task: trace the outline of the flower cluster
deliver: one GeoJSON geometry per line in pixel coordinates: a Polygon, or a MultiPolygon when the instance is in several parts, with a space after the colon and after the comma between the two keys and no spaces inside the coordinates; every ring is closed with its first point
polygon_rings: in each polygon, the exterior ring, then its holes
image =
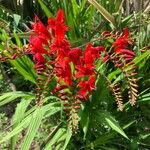
{"type": "MultiPolygon", "coordinates": [[[[42,75],[44,73],[49,75],[50,77],[55,76],[57,83],[56,87],[50,92],[53,94],[57,94],[63,102],[66,110],[70,110],[73,108],[80,108],[80,102],[88,100],[90,95],[91,95],[92,91],[96,89],[95,84],[96,77],[95,66],[95,60],[100,58],[100,54],[103,52],[105,56],[101,62],[112,61],[117,68],[121,69],[125,76],[127,80],[129,91],[129,100],[132,105],[134,104],[137,96],[137,81],[134,76],[135,74],[135,67],[133,61],[135,54],[132,50],[128,49],[129,45],[131,45],[132,41],[129,37],[129,32],[127,28],[120,34],[116,33],[104,32],[102,35],[105,40],[110,38],[113,40],[108,51],[102,46],[93,47],[93,45],[89,42],[83,51],[79,48],[72,48],[71,45],[66,36],[66,32],[70,29],[65,23],[65,19],[63,10],[59,10],[57,13],[56,18],[49,18],[46,27],[36,16],[34,25],[33,23],[33,28],[34,34],[31,35],[30,40],[29,47],[34,59],[35,63],[35,67],[38,75],[42,75]],[[128,67],[131,69],[127,71],[128,67]]],[[[122,110],[122,98],[120,89],[118,85],[110,86],[115,96],[119,109],[122,110]]],[[[45,85],[44,84],[42,88],[40,82],[40,89],[44,89],[45,85]]],[[[48,78],[48,83],[50,80],[48,78]]],[[[41,77],[40,80],[41,83],[41,77]]]]}
{"type": "MultiPolygon", "coordinates": [[[[131,105],[135,105],[138,94],[138,87],[136,75],[136,67],[133,60],[135,56],[135,52],[128,47],[131,47],[133,43],[133,42],[129,37],[129,32],[127,28],[126,27],[121,35],[115,34],[111,35],[111,33],[105,33],[105,35],[108,39],[110,36],[110,38],[114,40],[114,41],[109,52],[106,52],[106,57],[105,55],[104,61],[106,61],[111,60],[117,68],[121,69],[122,72],[125,78],[127,84],[129,101],[131,105]]],[[[111,88],[113,92],[119,108],[121,110],[123,110],[123,102],[121,93],[120,89],[121,90],[118,84],[118,83],[114,85],[110,85],[111,88]]]]}
{"type": "MultiPolygon", "coordinates": [[[[49,18],[46,26],[35,16],[35,21],[33,25],[33,33],[30,38],[29,46],[30,52],[33,56],[35,63],[35,68],[39,77],[40,75],[40,82],[38,90],[42,90],[45,88],[41,86],[41,79],[44,83],[46,78],[41,76],[47,73],[47,76],[55,77],[57,81],[57,86],[50,92],[53,94],[57,94],[63,102],[66,110],[69,110],[69,114],[72,111],[77,112],[72,109],[76,109],[80,108],[80,102],[88,100],[90,95],[91,95],[92,91],[96,89],[95,85],[96,75],[94,64],[96,59],[100,57],[100,52],[105,50],[103,46],[93,47],[90,42],[86,47],[84,51],[79,48],[72,48],[70,43],[65,35],[69,28],[65,23],[64,13],[62,9],[57,12],[56,18],[49,18]]],[[[42,91],[39,95],[38,96],[42,95],[42,91]]],[[[75,126],[77,125],[72,125],[75,126]]]]}
{"type": "MultiPolygon", "coordinates": [[[[87,100],[93,89],[94,91],[95,87],[95,81],[96,75],[94,69],[94,63],[95,59],[100,57],[100,52],[104,50],[104,46],[93,47],[91,43],[88,44],[84,51],[78,48],[71,48],[71,46],[65,35],[66,31],[69,29],[67,25],[65,25],[64,14],[63,10],[59,10],[55,19],[54,18],[50,18],[49,17],[47,26],[44,26],[42,22],[37,18],[39,17],[35,17],[35,22],[33,25],[34,34],[31,35],[30,39],[29,48],[36,64],[35,65],[35,70],[36,68],[38,74],[40,74],[45,70],[51,68],[53,75],[57,77],[58,83],[57,87],[51,92],[57,91],[58,88],[59,90],[59,86],[62,86],[69,89],[75,99],[83,100],[87,100]]],[[[61,91],[63,90],[61,87],[61,91]]]]}
{"type": "Polygon", "coordinates": [[[129,32],[127,28],[125,28],[123,34],[116,39],[113,43],[112,45],[114,48],[115,53],[118,54],[123,54],[124,59],[127,61],[129,61],[133,59],[135,55],[136,54],[132,51],[128,49],[128,45],[131,45],[132,43],[132,41],[129,37],[129,32]]]}

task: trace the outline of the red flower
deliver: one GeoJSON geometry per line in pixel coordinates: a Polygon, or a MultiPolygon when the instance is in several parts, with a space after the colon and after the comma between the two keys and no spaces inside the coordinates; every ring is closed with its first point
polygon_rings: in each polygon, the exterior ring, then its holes
{"type": "Polygon", "coordinates": [[[63,10],[59,10],[57,14],[56,19],[52,18],[49,18],[47,27],[45,27],[42,23],[38,18],[39,17],[35,17],[35,22],[33,26],[34,28],[35,35],[31,35],[29,45],[30,50],[33,55],[33,58],[36,64],[35,63],[35,68],[37,72],[38,75],[42,75],[42,74],[47,68],[48,70],[47,65],[51,65],[52,71],[54,75],[57,79],[59,87],[57,87],[51,92],[62,92],[57,94],[63,99],[64,94],[62,90],[68,88],[73,89],[69,87],[71,86],[72,88],[72,82],[75,84],[73,84],[76,88],[77,95],[75,96],[85,99],[90,95],[91,91],[95,89],[95,78],[94,63],[95,59],[100,57],[100,52],[105,49],[101,46],[97,47],[93,47],[92,44],[88,44],[88,45],[83,53],[79,48],[72,49],[70,43],[65,36],[66,31],[68,30],[68,26],[65,25],[65,19],[63,10]],[[72,75],[70,63],[72,62],[74,65],[75,77],[73,72],[73,74],[72,75]],[[51,61],[47,61],[46,57],[50,57],[51,61]],[[76,79],[79,78],[81,79],[76,79]],[[87,80],[82,80],[85,79],[87,80]]]}
{"type": "Polygon", "coordinates": [[[64,19],[65,19],[63,10],[60,9],[57,13],[56,19],[54,20],[53,18],[49,18],[48,21],[48,27],[52,29],[54,33],[55,38],[55,42],[59,45],[64,38],[65,40],[65,33],[68,29],[68,28],[64,23],[64,19]]]}
{"type": "Polygon", "coordinates": [[[113,44],[113,45],[115,48],[115,53],[118,54],[123,54],[124,59],[127,61],[128,61],[132,60],[135,55],[136,54],[132,51],[128,49],[127,48],[128,45],[131,44],[132,41],[129,39],[129,32],[127,28],[126,29],[125,28],[122,36],[121,36],[117,39],[116,40],[113,44]]]}
{"type": "Polygon", "coordinates": [[[86,98],[87,94],[90,94],[92,90],[94,90],[96,88],[95,85],[95,76],[91,76],[88,81],[80,81],[80,83],[78,85],[80,88],[78,97],[83,98],[87,99],[86,98]]]}
{"type": "Polygon", "coordinates": [[[104,47],[103,46],[93,47],[91,43],[89,43],[86,48],[85,53],[88,53],[86,52],[91,53],[92,57],[95,59],[100,57],[100,52],[104,51],[104,47]]]}
{"type": "Polygon", "coordinates": [[[55,42],[50,45],[51,53],[56,53],[57,54],[57,58],[63,59],[63,58],[68,56],[69,51],[71,50],[71,46],[69,42],[65,39],[59,44],[59,45],[55,42]]]}
{"type": "Polygon", "coordinates": [[[93,47],[91,43],[89,43],[85,50],[85,52],[84,52],[82,57],[80,57],[78,65],[76,67],[77,71],[76,75],[77,79],[79,77],[89,76],[95,74],[94,67],[94,62],[96,58],[99,58],[99,54],[102,49],[103,51],[103,48],[101,47],[93,47]]]}
{"type": "Polygon", "coordinates": [[[31,36],[30,39],[29,48],[31,48],[31,53],[33,54],[37,53],[46,54],[47,52],[43,47],[42,42],[39,38],[34,36],[35,37],[31,36]]]}
{"type": "Polygon", "coordinates": [[[81,50],[78,48],[74,48],[76,49],[71,50],[68,55],[68,56],[73,63],[76,64],[79,62],[79,59],[81,55],[81,50]]]}
{"type": "Polygon", "coordinates": [[[71,50],[71,46],[69,42],[67,41],[65,37],[65,33],[68,29],[69,28],[65,25],[64,20],[64,14],[63,10],[60,9],[57,14],[56,19],[50,18],[49,18],[48,22],[48,26],[51,30],[52,28],[52,32],[54,35],[54,39],[51,45],[50,46],[51,51],[52,49],[52,53],[55,52],[56,52],[57,56],[57,58],[62,59],[65,57],[67,57],[70,50],[71,50]]]}
{"type": "Polygon", "coordinates": [[[83,77],[86,76],[93,75],[94,74],[94,70],[93,67],[89,67],[81,65],[76,67],[78,71],[75,76],[77,78],[83,77]]]}
{"type": "Polygon", "coordinates": [[[96,59],[100,57],[100,52],[104,50],[104,47],[103,46],[93,47],[91,43],[89,43],[86,48],[82,59],[83,59],[84,63],[86,66],[91,68],[94,67],[94,63],[95,59],[96,59]]]}
{"type": "Polygon", "coordinates": [[[90,67],[88,68],[92,68],[94,65],[94,60],[95,60],[91,53],[89,52],[85,52],[84,56],[84,60],[85,66],[90,67]]]}
{"type": "Polygon", "coordinates": [[[126,48],[127,47],[129,42],[130,42],[129,37],[129,32],[127,28],[124,30],[122,37],[121,35],[118,39],[117,38],[115,42],[113,42],[113,46],[115,47],[115,52],[117,53],[121,53],[121,50],[126,48]]]}
{"type": "Polygon", "coordinates": [[[33,58],[36,63],[34,67],[36,69],[37,73],[38,74],[42,74],[42,73],[45,69],[46,66],[45,65],[46,61],[44,57],[41,55],[43,54],[37,53],[33,56],[33,58]]]}
{"type": "Polygon", "coordinates": [[[63,60],[59,60],[61,61],[56,62],[55,67],[55,72],[58,78],[59,78],[59,82],[62,82],[60,81],[64,80],[68,86],[69,85],[71,84],[71,69],[69,63],[69,61],[65,59],[63,60]]]}
{"type": "Polygon", "coordinates": [[[35,21],[33,25],[34,32],[40,37],[43,39],[50,39],[51,38],[50,34],[47,29],[44,25],[39,19],[36,15],[35,17],[35,21]]]}

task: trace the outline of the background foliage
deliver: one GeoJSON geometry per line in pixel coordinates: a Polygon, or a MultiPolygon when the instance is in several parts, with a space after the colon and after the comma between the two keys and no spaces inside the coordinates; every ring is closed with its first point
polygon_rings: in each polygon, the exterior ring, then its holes
{"type": "MultiPolygon", "coordinates": [[[[35,97],[36,77],[31,56],[9,61],[9,63],[3,62],[0,63],[0,136],[0,149],[19,149],[23,150],[34,149],[46,150],[53,149],[100,149],[104,150],[131,149],[150,149],[150,95],[150,51],[150,19],[150,4],[149,0],[114,0],[71,0],[73,1],[65,0],[24,0],[20,1],[14,0],[0,0],[0,51],[7,49],[14,50],[17,46],[22,52],[29,40],[29,29],[36,13],[45,24],[48,16],[54,16],[59,8],[63,8],[66,16],[66,22],[70,28],[67,36],[74,47],[83,47],[90,41],[94,41],[106,30],[111,31],[115,30],[119,32],[125,27],[128,27],[135,42],[133,49],[136,53],[136,57],[134,61],[137,66],[139,90],[139,94],[137,103],[133,108],[125,101],[125,108],[123,112],[118,111],[116,105],[115,100],[106,83],[106,78],[112,78],[123,81],[119,71],[102,64],[99,68],[100,73],[104,75],[97,80],[97,90],[93,92],[91,99],[82,105],[79,115],[81,119],[80,121],[78,133],[72,135],[66,124],[65,117],[62,106],[58,98],[52,95],[44,99],[45,103],[41,108],[36,106],[35,97]],[[117,73],[118,78],[115,77],[117,73]]],[[[122,86],[123,92],[125,99],[127,96],[126,87],[122,86]]]]}

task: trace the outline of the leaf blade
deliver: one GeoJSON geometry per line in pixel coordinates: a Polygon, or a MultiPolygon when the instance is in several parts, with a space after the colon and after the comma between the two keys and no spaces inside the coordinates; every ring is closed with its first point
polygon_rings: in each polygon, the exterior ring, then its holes
{"type": "Polygon", "coordinates": [[[41,7],[45,13],[47,17],[53,16],[49,9],[47,7],[42,0],[38,0],[39,3],[41,7]]]}
{"type": "Polygon", "coordinates": [[[105,117],[105,119],[112,129],[114,130],[123,136],[127,139],[129,139],[125,133],[124,132],[119,125],[120,124],[118,124],[114,121],[109,118],[105,117]]]}
{"type": "Polygon", "coordinates": [[[32,118],[29,125],[28,131],[21,146],[21,150],[25,150],[29,149],[32,142],[35,136],[40,125],[43,118],[44,112],[44,110],[43,109],[38,107],[35,111],[32,116],[32,118]]]}
{"type": "Polygon", "coordinates": [[[88,0],[90,4],[92,4],[96,9],[97,7],[97,9],[103,16],[103,17],[111,23],[112,23],[115,28],[115,21],[113,16],[101,5],[95,0],[88,0]]]}

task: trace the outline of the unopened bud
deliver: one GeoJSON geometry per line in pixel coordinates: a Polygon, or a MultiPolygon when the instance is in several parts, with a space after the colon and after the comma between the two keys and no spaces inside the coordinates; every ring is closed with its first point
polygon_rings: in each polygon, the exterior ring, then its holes
{"type": "Polygon", "coordinates": [[[17,56],[17,53],[16,53],[10,58],[14,60],[17,56]]]}

